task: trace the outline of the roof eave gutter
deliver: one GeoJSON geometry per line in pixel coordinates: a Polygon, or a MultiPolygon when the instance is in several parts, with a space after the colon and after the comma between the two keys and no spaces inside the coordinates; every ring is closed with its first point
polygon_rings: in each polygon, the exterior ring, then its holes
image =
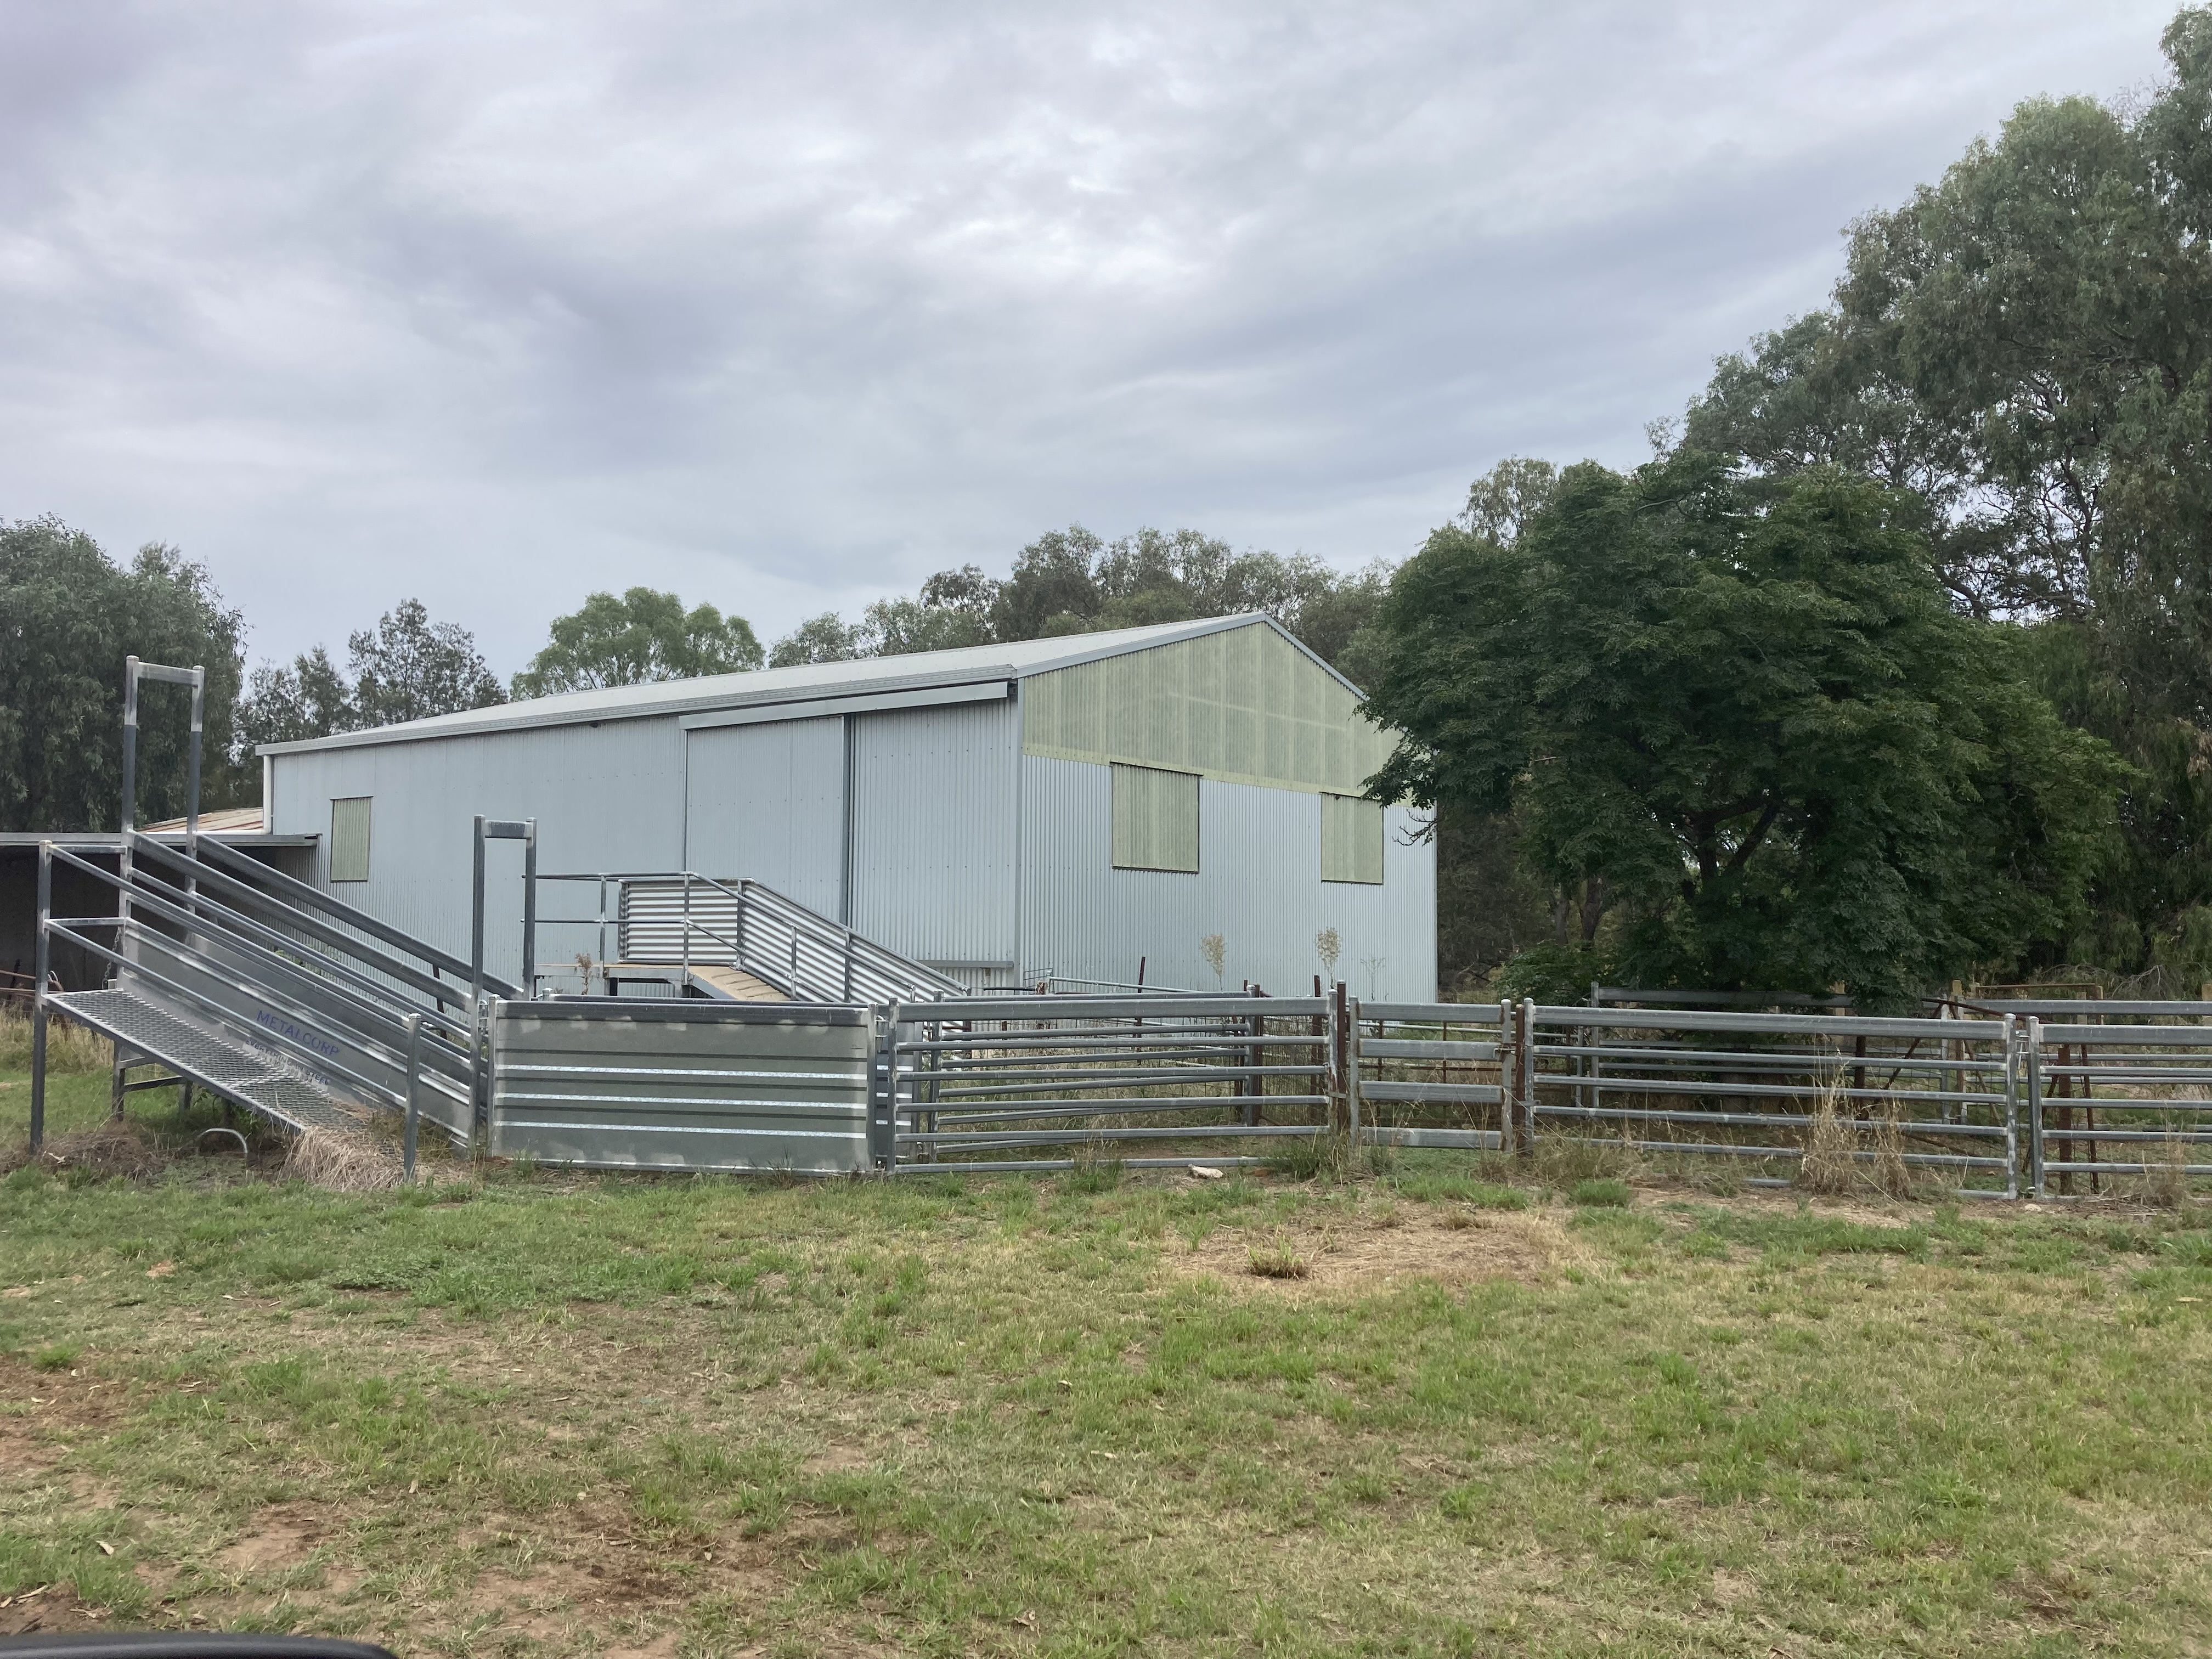
{"type": "MultiPolygon", "coordinates": [[[[793,705],[830,705],[859,702],[900,691],[1002,683],[1020,678],[1021,671],[1008,664],[979,666],[954,674],[915,674],[860,682],[834,683],[825,687],[789,688],[749,696],[716,696],[670,701],[651,706],[566,710],[525,718],[493,719],[432,728],[417,722],[256,747],[257,756],[272,756],[493,734],[503,732],[717,714],[793,705]]],[[[818,708],[810,712],[831,713],[834,708],[818,708]]]]}

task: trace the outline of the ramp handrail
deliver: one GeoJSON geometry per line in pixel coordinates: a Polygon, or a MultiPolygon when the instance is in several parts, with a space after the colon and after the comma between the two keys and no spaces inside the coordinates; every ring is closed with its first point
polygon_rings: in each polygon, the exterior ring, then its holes
{"type": "Polygon", "coordinates": [[[929,1000],[964,994],[964,988],[947,975],[912,961],[754,879],[727,882],[689,871],[675,872],[539,872],[537,880],[601,884],[603,913],[598,917],[538,917],[536,926],[608,927],[605,894],[609,886],[617,890],[622,956],[627,961],[678,966],[687,972],[694,962],[738,967],[799,1001],[845,1003],[929,1000]],[[726,900],[733,938],[718,930],[693,911],[693,894],[726,900]],[[673,894],[678,904],[670,914],[636,915],[635,896],[673,894]],[[672,944],[635,945],[634,930],[666,928],[676,934],[672,944]]]}
{"type": "MultiPolygon", "coordinates": [[[[41,845],[40,958],[51,960],[51,940],[63,939],[112,970],[119,990],[137,981],[173,1012],[236,1031],[246,1046],[262,1048],[362,1104],[407,1112],[426,1089],[465,1108],[482,1066],[473,1015],[455,1015],[443,1005],[465,1001],[468,990],[436,977],[441,956],[381,923],[369,931],[431,964],[431,972],[347,931],[359,913],[333,902],[301,909],[179,850],[132,832],[124,846],[147,857],[111,871],[49,841],[41,845]],[[116,892],[117,912],[105,916],[53,916],[50,904],[51,869],[58,863],[116,892]],[[91,936],[112,932],[112,945],[91,936]]],[[[151,1055],[185,1075],[192,1071],[179,1054],[151,1055]]],[[[196,1079],[219,1092],[236,1092],[212,1078],[196,1079]]],[[[106,1018],[71,1011],[97,1024],[106,1018]]],[[[250,1108],[273,1109],[241,1096],[250,1108]]]]}
{"type": "MultiPolygon", "coordinates": [[[[319,913],[340,925],[398,948],[458,976],[465,985],[472,965],[314,887],[240,854],[217,841],[202,838],[199,863],[216,863],[248,878],[273,898],[285,902],[292,912],[319,913]]],[[[130,839],[135,850],[158,848],[179,859],[191,856],[140,832],[133,831],[130,839]]],[[[519,987],[487,972],[484,975],[485,988],[497,995],[514,997],[522,994],[519,987]]]]}

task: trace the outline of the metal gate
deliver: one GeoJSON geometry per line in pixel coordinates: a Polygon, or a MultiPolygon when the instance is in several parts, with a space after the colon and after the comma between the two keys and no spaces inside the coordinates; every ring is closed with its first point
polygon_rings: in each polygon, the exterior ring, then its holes
{"type": "Polygon", "coordinates": [[[890,1127],[889,1167],[896,1170],[1065,1169],[1091,1149],[1110,1149],[1113,1160],[1133,1165],[1265,1163],[1315,1144],[1348,1120],[1340,1064],[1341,1006],[1334,1000],[1158,995],[1137,998],[1029,997],[892,1006],[886,1012],[884,1108],[890,1127]]]}

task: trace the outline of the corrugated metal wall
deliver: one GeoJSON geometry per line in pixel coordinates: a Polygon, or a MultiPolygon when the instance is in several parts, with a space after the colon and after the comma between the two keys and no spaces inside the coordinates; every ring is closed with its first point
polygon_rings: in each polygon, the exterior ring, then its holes
{"type": "Polygon", "coordinates": [[[688,867],[717,879],[747,878],[759,881],[823,915],[839,919],[843,899],[845,758],[843,720],[833,716],[692,730],[688,763],[688,867]]]}
{"type": "Polygon", "coordinates": [[[1023,682],[1024,753],[1064,759],[1121,762],[1196,772],[1212,779],[1357,794],[1392,750],[1391,738],[1357,714],[1357,695],[1271,628],[1254,624],[1036,676],[1023,682]]]}
{"type": "MultiPolygon", "coordinates": [[[[338,896],[434,945],[465,957],[470,945],[472,816],[538,819],[541,870],[681,868],[683,853],[682,736],[673,717],[308,751],[274,757],[274,828],[278,833],[320,835],[313,881],[326,885],[332,798],[371,798],[370,879],[334,888],[338,896]]],[[[511,978],[520,973],[522,856],[519,842],[490,847],[489,966],[511,978]]],[[[594,930],[548,928],[541,934],[540,959],[554,963],[597,945],[594,930]]],[[[547,888],[542,906],[548,915],[581,915],[596,908],[596,893],[547,888]]]]}
{"type": "Polygon", "coordinates": [[[854,738],[853,927],[865,937],[926,964],[944,964],[963,981],[985,982],[991,964],[1005,974],[1015,961],[1017,713],[1009,701],[855,716],[854,738]]]}
{"type": "Polygon", "coordinates": [[[1321,799],[1316,793],[1206,781],[1201,782],[1201,872],[1196,876],[1112,868],[1110,768],[1104,765],[1025,755],[1022,762],[1025,911],[1021,959],[1025,981],[1048,975],[1124,982],[1134,980],[1139,956],[1148,957],[1147,982],[1208,990],[1217,983],[1200,950],[1206,934],[1224,936],[1227,987],[1251,978],[1278,994],[1307,994],[1320,966],[1314,939],[1323,927],[1335,927],[1342,943],[1336,970],[1360,995],[1416,1001],[1434,997],[1436,975],[1434,847],[1404,843],[1418,820],[1402,807],[1386,810],[1385,881],[1377,886],[1321,881],[1321,799]]]}

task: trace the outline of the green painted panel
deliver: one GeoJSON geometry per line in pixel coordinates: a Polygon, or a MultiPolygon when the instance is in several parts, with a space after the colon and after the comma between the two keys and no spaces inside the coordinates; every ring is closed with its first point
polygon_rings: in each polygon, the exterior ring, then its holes
{"type": "Polygon", "coordinates": [[[369,797],[332,799],[329,878],[331,882],[364,882],[369,879],[371,801],[369,797]]]}
{"type": "Polygon", "coordinates": [[[1115,867],[1195,873],[1200,868],[1200,777],[1194,774],[1116,763],[1112,766],[1112,862],[1115,867]]]}
{"type": "Polygon", "coordinates": [[[1357,714],[1358,696],[1269,626],[1254,624],[1036,676],[1023,682],[1024,752],[1059,758],[1165,768],[1231,781],[1308,791],[1356,794],[1391,752],[1392,738],[1357,714]]]}
{"type": "Polygon", "coordinates": [[[1372,800],[1325,793],[1322,796],[1322,878],[1324,881],[1381,884],[1384,878],[1384,819],[1382,805],[1372,800]]]}

